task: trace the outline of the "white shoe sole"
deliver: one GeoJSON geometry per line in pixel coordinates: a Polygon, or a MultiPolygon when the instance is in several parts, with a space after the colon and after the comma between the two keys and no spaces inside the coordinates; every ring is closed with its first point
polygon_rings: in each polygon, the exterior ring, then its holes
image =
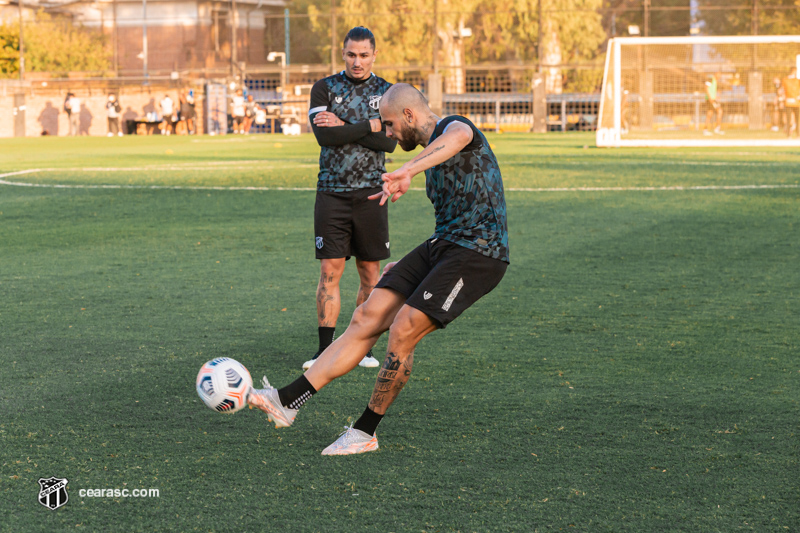
{"type": "Polygon", "coordinates": [[[367,368],[372,368],[379,367],[380,363],[373,357],[374,358],[368,358],[366,357],[359,362],[359,366],[367,368]]]}

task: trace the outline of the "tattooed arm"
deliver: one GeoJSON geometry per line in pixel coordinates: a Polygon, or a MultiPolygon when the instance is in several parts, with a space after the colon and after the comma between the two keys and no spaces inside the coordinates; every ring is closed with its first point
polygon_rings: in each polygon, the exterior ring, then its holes
{"type": "Polygon", "coordinates": [[[390,197],[394,203],[407,191],[414,176],[453,157],[472,142],[474,134],[471,128],[462,122],[455,121],[450,123],[444,133],[427,146],[422,152],[398,169],[390,173],[383,174],[382,178],[384,182],[382,192],[369,197],[369,199],[379,199],[382,206],[390,197]]]}

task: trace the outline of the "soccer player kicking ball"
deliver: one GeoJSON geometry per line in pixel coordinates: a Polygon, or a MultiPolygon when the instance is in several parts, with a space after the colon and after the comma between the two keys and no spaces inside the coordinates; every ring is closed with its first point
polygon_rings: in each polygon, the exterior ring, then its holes
{"type": "Polygon", "coordinates": [[[380,114],[388,137],[396,139],[405,152],[420,146],[426,147],[421,153],[397,170],[383,175],[383,190],[370,198],[384,204],[389,198],[394,202],[408,191],[413,176],[425,170],[427,195],[435,207],[436,224],[433,236],[396,263],[387,265],[379,282],[367,300],[356,309],[347,330],[324,351],[308,371],[286,387],[274,389],[264,377],[264,389],[252,389],[248,398],[249,404],[266,412],[277,427],[287,427],[292,424],[299,409],[311,396],[335,379],[351,371],[385,331],[389,330],[387,354],[379,373],[369,404],[360,418],[323,451],[322,455],[346,455],[378,450],[375,429],[410,377],[415,347],[425,335],[447,325],[480,298],[495,288],[504,275],[509,262],[505,197],[499,166],[486,138],[468,119],[456,115],[441,119],[432,113],[423,95],[411,85],[397,83],[385,93],[380,105],[380,114]]]}

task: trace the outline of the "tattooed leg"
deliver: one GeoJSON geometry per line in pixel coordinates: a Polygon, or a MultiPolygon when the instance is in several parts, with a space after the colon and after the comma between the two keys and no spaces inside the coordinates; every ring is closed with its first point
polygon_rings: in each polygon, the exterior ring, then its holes
{"type": "Polygon", "coordinates": [[[413,364],[413,352],[402,356],[389,351],[378,375],[370,401],[368,405],[371,410],[378,414],[383,415],[405,385],[410,377],[413,364]]]}
{"type": "Polygon", "coordinates": [[[368,406],[375,413],[383,415],[396,398],[409,379],[413,364],[414,350],[419,341],[438,327],[426,314],[405,304],[395,318],[390,329],[389,343],[386,358],[378,375],[371,399],[368,406]]]}
{"type": "Polygon", "coordinates": [[[340,310],[341,304],[339,287],[339,283],[345,267],[345,258],[339,259],[325,259],[321,260],[321,272],[316,294],[316,299],[318,318],[318,325],[321,327],[335,327],[340,310]]]}

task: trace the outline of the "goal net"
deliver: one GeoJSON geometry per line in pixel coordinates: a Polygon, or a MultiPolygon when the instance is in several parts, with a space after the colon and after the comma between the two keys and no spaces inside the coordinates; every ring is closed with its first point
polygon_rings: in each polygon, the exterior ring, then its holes
{"type": "Polygon", "coordinates": [[[796,73],[800,65],[800,36],[752,36],[708,37],[683,37],[616,38],[609,41],[605,65],[596,141],[600,147],[635,146],[800,146],[800,116],[800,83],[796,73]]]}

